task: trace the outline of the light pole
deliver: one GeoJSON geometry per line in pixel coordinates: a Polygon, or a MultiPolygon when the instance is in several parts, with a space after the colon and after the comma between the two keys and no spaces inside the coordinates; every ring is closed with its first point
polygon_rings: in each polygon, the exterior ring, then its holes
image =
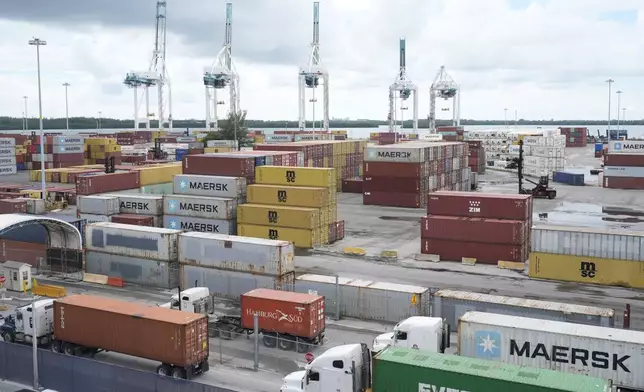
{"type": "Polygon", "coordinates": [[[611,120],[611,101],[612,87],[612,83],[614,83],[614,79],[609,79],[605,81],[608,83],[608,124],[607,137],[610,138],[611,120]]]}
{"type": "MultiPolygon", "coordinates": [[[[46,201],[45,165],[44,140],[44,133],[42,109],[41,79],[39,47],[46,45],[46,41],[34,37],[33,39],[29,41],[29,45],[36,46],[37,58],[38,88],[39,114],[40,142],[41,179],[41,198],[46,201]]],[[[34,343],[34,386],[37,390],[38,386],[37,356],[36,346],[34,343]]]]}
{"type": "Polygon", "coordinates": [[[28,123],[28,115],[27,106],[28,108],[27,101],[28,97],[27,96],[23,96],[24,102],[25,112],[24,110],[25,120],[25,131],[27,131],[29,130],[28,123]]]}
{"type": "Polygon", "coordinates": [[[66,118],[66,129],[68,133],[69,131],[69,122],[68,103],[68,88],[70,85],[70,84],[66,82],[67,83],[63,83],[63,85],[65,88],[65,98],[66,118]]]}
{"type": "Polygon", "coordinates": [[[620,90],[616,92],[617,96],[618,103],[617,114],[617,130],[619,133],[620,125],[620,119],[621,101],[621,97],[622,91],[620,90]]]}
{"type": "Polygon", "coordinates": [[[622,108],[622,114],[623,112],[622,119],[622,123],[625,123],[626,121],[626,112],[627,108],[622,108]]]}
{"type": "Polygon", "coordinates": [[[101,118],[102,112],[100,111],[98,111],[97,128],[97,130],[101,130],[102,126],[101,128],[101,118]]]}
{"type": "Polygon", "coordinates": [[[507,130],[508,125],[507,118],[507,113],[508,109],[506,108],[504,108],[504,125],[507,130]]]}

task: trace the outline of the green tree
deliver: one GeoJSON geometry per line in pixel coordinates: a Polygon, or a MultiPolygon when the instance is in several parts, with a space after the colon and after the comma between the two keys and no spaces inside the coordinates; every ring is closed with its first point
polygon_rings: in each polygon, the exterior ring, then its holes
{"type": "Polygon", "coordinates": [[[246,122],[247,110],[242,110],[244,111],[230,112],[227,119],[218,123],[219,130],[215,132],[210,132],[201,140],[205,143],[209,140],[237,140],[239,147],[248,147],[253,146],[254,140],[248,136],[248,129],[246,126],[246,122]]]}

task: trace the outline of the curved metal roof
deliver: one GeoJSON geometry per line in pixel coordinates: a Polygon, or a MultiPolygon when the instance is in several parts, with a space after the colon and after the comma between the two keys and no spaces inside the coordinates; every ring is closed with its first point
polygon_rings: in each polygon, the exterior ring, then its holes
{"type": "Polygon", "coordinates": [[[61,248],[82,250],[82,239],[80,231],[73,225],[65,221],[49,217],[36,215],[12,214],[0,214],[0,237],[9,231],[27,225],[34,225],[38,224],[44,227],[47,231],[49,239],[48,246],[52,248],[61,248]]]}

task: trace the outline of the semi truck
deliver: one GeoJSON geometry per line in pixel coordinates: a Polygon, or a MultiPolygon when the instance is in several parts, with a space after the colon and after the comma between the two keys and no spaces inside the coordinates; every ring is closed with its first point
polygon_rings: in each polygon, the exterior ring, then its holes
{"type": "Polygon", "coordinates": [[[4,323],[0,327],[0,335],[4,341],[18,343],[31,344],[35,335],[38,345],[49,345],[53,334],[54,304],[54,299],[45,299],[36,301],[32,304],[22,306],[15,309],[13,313],[4,319],[4,323]],[[34,332],[34,323],[37,330],[34,332]],[[33,321],[36,317],[36,322],[33,321]]]}
{"type": "Polygon", "coordinates": [[[400,347],[388,347],[372,358],[365,344],[351,344],[331,348],[306,365],[304,370],[291,373],[284,378],[280,392],[316,392],[325,391],[348,392],[407,392],[414,391],[441,392],[445,391],[462,392],[470,391],[485,392],[609,392],[612,387],[610,382],[597,378],[548,370],[525,367],[400,347]]]}
{"type": "Polygon", "coordinates": [[[398,347],[418,349],[428,351],[444,353],[446,348],[450,346],[450,330],[449,325],[443,319],[434,317],[412,316],[402,321],[395,325],[392,332],[388,332],[380,335],[375,338],[372,345],[372,353],[375,354],[390,345],[398,347]]]}

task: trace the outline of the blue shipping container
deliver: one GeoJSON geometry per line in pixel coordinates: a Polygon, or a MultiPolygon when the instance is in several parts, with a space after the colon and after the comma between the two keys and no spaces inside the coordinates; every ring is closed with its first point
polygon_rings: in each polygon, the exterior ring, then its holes
{"type": "Polygon", "coordinates": [[[595,143],[595,152],[599,152],[603,151],[603,143],[595,143]]]}
{"type": "Polygon", "coordinates": [[[178,161],[182,161],[182,158],[187,155],[188,155],[188,149],[176,149],[175,152],[175,160],[178,161]]]}
{"type": "Polygon", "coordinates": [[[584,174],[580,174],[564,172],[560,171],[554,171],[553,174],[553,181],[559,183],[576,186],[581,186],[585,185],[585,181],[584,174]]]}
{"type": "Polygon", "coordinates": [[[26,170],[26,164],[24,163],[17,163],[17,170],[26,170]]]}

